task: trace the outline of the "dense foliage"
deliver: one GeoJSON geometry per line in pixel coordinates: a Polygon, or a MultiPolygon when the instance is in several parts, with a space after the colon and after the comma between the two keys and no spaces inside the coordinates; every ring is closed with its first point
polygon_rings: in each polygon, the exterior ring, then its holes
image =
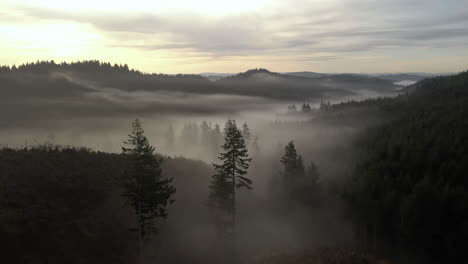
{"type": "MultiPolygon", "coordinates": [[[[117,181],[125,170],[125,158],[121,155],[93,151],[88,149],[54,146],[50,145],[24,149],[0,148],[0,242],[1,252],[0,263],[48,263],[52,264],[65,263],[134,263],[138,248],[135,235],[128,230],[134,223],[134,214],[121,196],[122,191],[117,181]]],[[[193,203],[206,197],[206,185],[199,188],[193,188],[212,172],[207,164],[182,158],[164,158],[162,169],[166,177],[174,177],[178,189],[184,193],[177,197],[184,204],[193,203]]],[[[175,214],[184,211],[183,207],[171,212],[175,214]]]]}
{"type": "Polygon", "coordinates": [[[463,263],[467,261],[465,240],[468,235],[468,179],[465,174],[468,168],[468,72],[455,76],[429,79],[417,84],[409,95],[397,99],[396,104],[402,107],[395,115],[399,118],[389,123],[370,130],[363,135],[356,145],[359,150],[355,168],[345,187],[345,196],[351,205],[352,213],[360,230],[359,239],[365,247],[382,252],[388,251],[393,254],[407,252],[415,253],[437,263],[463,263]]]}
{"type": "Polygon", "coordinates": [[[41,259],[49,263],[124,263],[132,249],[126,241],[129,237],[127,221],[127,211],[122,208],[123,203],[113,184],[113,177],[121,172],[122,159],[119,155],[107,154],[81,149],[45,146],[30,149],[18,150],[6,149],[0,150],[0,196],[0,244],[3,263],[32,263],[41,259]]]}

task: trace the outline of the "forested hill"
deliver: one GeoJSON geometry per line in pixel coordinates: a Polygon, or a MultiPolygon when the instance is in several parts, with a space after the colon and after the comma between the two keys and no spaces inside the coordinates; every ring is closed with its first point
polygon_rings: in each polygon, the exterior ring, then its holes
{"type": "MultiPolygon", "coordinates": [[[[134,263],[137,253],[134,233],[128,231],[134,226],[134,214],[121,196],[122,191],[117,182],[124,169],[125,161],[124,155],[98,152],[87,149],[45,145],[23,149],[0,148],[0,244],[1,250],[0,263],[134,263]]],[[[211,166],[202,162],[179,158],[165,157],[162,164],[164,175],[168,177],[174,177],[178,192],[177,201],[180,205],[186,206],[194,203],[203,207],[207,195],[208,175],[213,174],[211,166]]],[[[181,225],[180,211],[187,213],[186,207],[182,210],[173,207],[170,215],[181,225]]]]}
{"type": "Polygon", "coordinates": [[[269,88],[278,87],[289,88],[289,93],[302,90],[301,89],[313,91],[318,94],[323,93],[334,93],[338,95],[343,95],[355,93],[358,91],[368,91],[389,92],[387,93],[395,92],[396,87],[392,81],[378,78],[361,75],[342,74],[337,74],[317,75],[317,77],[312,78],[300,75],[288,74],[282,74],[269,71],[265,69],[253,69],[246,72],[235,75],[222,78],[216,81],[217,84],[236,86],[247,86],[257,90],[263,86],[271,87],[269,88]]]}
{"type": "Polygon", "coordinates": [[[91,60],[68,63],[64,62],[56,63],[53,61],[39,61],[35,63],[28,63],[17,66],[0,66],[0,73],[9,73],[14,72],[19,73],[42,74],[52,74],[58,72],[72,72],[76,74],[87,75],[94,77],[108,78],[113,77],[120,76],[129,78],[130,77],[141,79],[149,79],[162,81],[166,80],[207,81],[207,79],[200,75],[192,74],[165,74],[145,73],[138,70],[132,69],[126,64],[112,64],[108,62],[101,62],[97,60],[91,60]]]}
{"type": "Polygon", "coordinates": [[[165,74],[150,74],[131,69],[126,65],[119,65],[94,60],[70,63],[56,63],[52,61],[45,61],[25,64],[18,66],[0,66],[0,95],[16,95],[39,94],[48,96],[61,95],[72,95],[98,89],[116,89],[122,91],[151,91],[178,92],[200,94],[221,94],[251,96],[255,96],[280,100],[318,100],[333,96],[345,96],[358,95],[360,90],[373,90],[390,93],[395,92],[396,86],[390,81],[381,80],[369,82],[370,78],[362,78],[354,77],[352,81],[345,79],[339,76],[335,77],[331,76],[323,80],[316,80],[309,78],[281,74],[262,69],[251,70],[213,82],[200,75],[186,74],[169,75],[165,74]]]}
{"type": "Polygon", "coordinates": [[[468,259],[466,252],[466,238],[468,234],[468,179],[466,175],[468,168],[468,71],[455,76],[431,78],[414,85],[408,94],[385,102],[386,108],[390,107],[394,113],[393,121],[369,130],[363,134],[356,144],[356,159],[350,172],[351,176],[346,179],[344,195],[350,206],[350,211],[360,232],[360,240],[367,249],[408,260],[411,257],[431,263],[466,263],[468,259]]]}
{"type": "Polygon", "coordinates": [[[407,87],[402,90],[400,94],[394,98],[386,97],[371,98],[359,101],[357,100],[346,101],[335,104],[327,104],[325,101],[321,106],[319,119],[326,122],[335,121],[352,125],[363,123],[373,124],[384,123],[389,120],[393,120],[418,111],[431,111],[435,108],[440,107],[448,107],[449,105],[461,103],[468,98],[468,72],[462,72],[456,75],[429,78],[407,87]]]}
{"type": "Polygon", "coordinates": [[[183,91],[198,90],[202,93],[204,88],[210,85],[210,81],[199,75],[175,74],[177,75],[161,74],[151,74],[145,73],[129,68],[127,64],[124,65],[112,64],[95,60],[69,63],[63,63],[58,64],[53,61],[42,61],[35,63],[29,63],[17,66],[8,67],[4,66],[0,67],[0,94],[4,89],[16,84],[16,89],[42,89],[47,91],[53,87],[57,90],[61,89],[63,94],[67,92],[66,82],[79,86],[86,91],[90,86],[105,88],[113,88],[125,91],[146,90],[156,91],[161,90],[183,91]],[[26,84],[29,86],[24,87],[20,84],[26,84]]]}

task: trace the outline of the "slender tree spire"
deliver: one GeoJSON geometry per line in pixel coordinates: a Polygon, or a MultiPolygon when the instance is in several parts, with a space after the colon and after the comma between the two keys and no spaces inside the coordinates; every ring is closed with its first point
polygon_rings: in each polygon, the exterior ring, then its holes
{"type": "Polygon", "coordinates": [[[251,160],[248,153],[242,133],[238,128],[234,120],[228,120],[224,129],[225,141],[222,146],[223,152],[221,152],[218,159],[223,163],[219,164],[212,164],[217,173],[211,177],[213,178],[210,188],[211,190],[210,199],[211,203],[214,207],[222,209],[231,215],[231,224],[233,229],[235,225],[236,205],[236,189],[244,187],[248,189],[252,189],[252,180],[247,177],[246,176],[251,160]]]}

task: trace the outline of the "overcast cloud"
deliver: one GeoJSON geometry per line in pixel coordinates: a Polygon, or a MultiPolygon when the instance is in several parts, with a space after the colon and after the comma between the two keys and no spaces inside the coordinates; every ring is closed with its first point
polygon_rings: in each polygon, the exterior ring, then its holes
{"type": "MultiPolygon", "coordinates": [[[[83,48],[72,54],[69,59],[86,59],[90,56],[111,61],[115,54],[128,54],[131,66],[148,71],[176,72],[174,63],[178,64],[181,72],[227,71],[242,71],[251,64],[262,66],[269,66],[278,71],[310,70],[340,72],[355,68],[354,72],[377,71],[405,71],[436,71],[443,72],[464,70],[465,65],[462,61],[468,59],[468,6],[465,0],[435,1],[411,0],[388,0],[372,1],[368,0],[314,1],[297,0],[293,1],[260,1],[257,7],[252,0],[252,8],[217,10],[217,6],[202,8],[188,7],[181,9],[176,6],[161,8],[147,6],[141,1],[135,1],[135,8],[112,8],[96,7],[85,1],[80,9],[55,4],[56,1],[6,1],[0,5],[0,33],[10,28],[9,41],[4,46],[24,54],[24,38],[11,33],[17,27],[27,28],[30,24],[45,24],[50,26],[74,24],[80,25],[80,29],[92,35],[89,42],[82,43],[83,48]],[[434,66],[427,66],[421,57],[444,58],[434,66]],[[224,60],[237,62],[218,70],[216,65],[224,60]],[[148,66],[153,56],[157,61],[157,70],[148,66]],[[180,67],[180,63],[192,60],[190,68],[180,67]],[[387,66],[377,65],[382,59],[387,59],[387,66]]],[[[27,53],[23,59],[16,55],[0,55],[4,64],[28,61],[28,54],[33,58],[67,59],[66,52],[58,56],[43,40],[42,49],[27,53]]],[[[223,5],[222,0],[206,4],[223,5]]]]}

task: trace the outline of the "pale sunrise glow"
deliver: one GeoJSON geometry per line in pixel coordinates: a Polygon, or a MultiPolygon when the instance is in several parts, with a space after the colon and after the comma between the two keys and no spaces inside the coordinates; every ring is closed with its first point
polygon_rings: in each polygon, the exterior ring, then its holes
{"type": "Polygon", "coordinates": [[[39,60],[65,61],[95,59],[119,63],[127,63],[132,67],[148,72],[185,73],[216,72],[237,72],[256,67],[265,67],[274,71],[369,72],[399,72],[404,71],[451,72],[463,69],[468,58],[468,8],[464,1],[456,0],[449,5],[443,5],[438,1],[366,1],[348,0],[322,1],[295,0],[291,1],[267,0],[216,1],[212,0],[192,1],[188,0],[168,1],[82,1],[32,0],[8,1],[0,2],[0,33],[2,37],[0,63],[10,65],[39,60]],[[441,58],[437,63],[428,64],[424,58],[441,58]]]}

